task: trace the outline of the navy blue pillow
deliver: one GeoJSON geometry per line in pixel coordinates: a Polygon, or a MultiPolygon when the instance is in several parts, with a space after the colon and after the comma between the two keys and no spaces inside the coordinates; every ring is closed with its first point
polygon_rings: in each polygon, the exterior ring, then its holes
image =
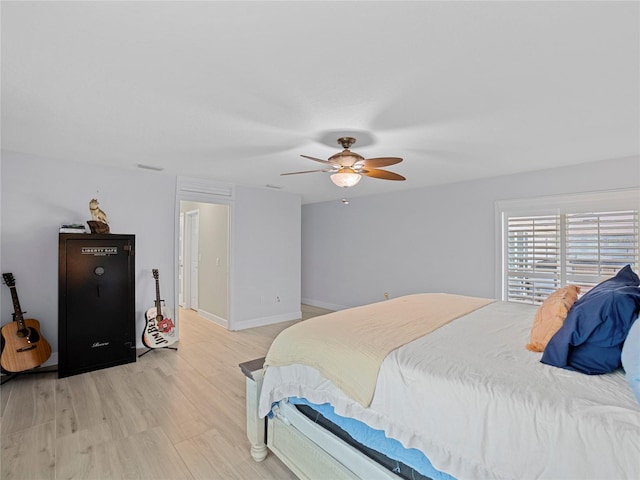
{"type": "Polygon", "coordinates": [[[620,367],[622,346],[630,328],[640,308],[640,278],[627,265],[614,277],[599,284],[575,302],[568,314],[563,325],[550,340],[541,359],[543,363],[588,374],[601,374],[610,372],[620,367]]]}

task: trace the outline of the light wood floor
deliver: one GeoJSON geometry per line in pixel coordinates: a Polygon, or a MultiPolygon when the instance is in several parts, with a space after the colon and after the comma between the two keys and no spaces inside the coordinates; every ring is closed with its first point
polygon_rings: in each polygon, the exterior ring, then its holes
{"type": "MultiPolygon", "coordinates": [[[[296,321],[231,333],[186,309],[180,313],[180,342],[178,351],[154,350],[134,363],[60,379],[53,373],[20,376],[0,387],[1,435],[1,480],[76,479],[82,480],[105,479],[296,479],[294,475],[271,453],[264,462],[256,463],[251,458],[245,432],[245,380],[237,364],[265,355],[272,340],[280,331],[296,321]]],[[[329,311],[303,305],[303,319],[329,311]]]]}

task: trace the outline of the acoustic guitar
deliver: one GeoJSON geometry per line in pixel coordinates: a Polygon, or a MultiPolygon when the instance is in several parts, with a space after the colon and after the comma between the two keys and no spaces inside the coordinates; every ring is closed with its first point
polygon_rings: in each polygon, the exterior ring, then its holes
{"type": "Polygon", "coordinates": [[[161,348],[166,347],[174,343],[177,339],[175,326],[171,319],[171,311],[166,307],[162,308],[162,301],[160,296],[159,277],[158,269],[153,269],[152,273],[155,280],[156,290],[156,295],[155,306],[148,309],[145,315],[146,323],[142,338],[143,344],[149,348],[161,348]]]}
{"type": "Polygon", "coordinates": [[[6,273],[2,275],[6,284],[10,289],[14,308],[13,321],[3,326],[1,332],[4,345],[0,357],[0,363],[3,369],[14,374],[35,368],[48,360],[51,354],[51,347],[41,334],[39,321],[34,319],[24,319],[16,290],[14,277],[12,273],[6,273]]]}

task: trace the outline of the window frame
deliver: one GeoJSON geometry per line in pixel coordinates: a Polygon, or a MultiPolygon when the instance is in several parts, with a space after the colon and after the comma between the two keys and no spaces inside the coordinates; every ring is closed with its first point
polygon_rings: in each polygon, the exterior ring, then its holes
{"type": "MultiPolygon", "coordinates": [[[[618,190],[524,198],[508,200],[500,200],[495,202],[496,227],[496,282],[495,287],[496,297],[507,302],[508,294],[508,253],[507,237],[508,231],[507,218],[516,216],[561,215],[560,228],[565,229],[563,214],[575,214],[595,212],[634,210],[640,213],[640,188],[631,188],[618,190]]],[[[566,278],[564,274],[565,252],[565,245],[561,244],[560,253],[561,259],[560,286],[564,286],[566,278]]],[[[636,256],[636,263],[633,268],[637,270],[639,260],[636,256]]],[[[564,242],[564,231],[561,236],[564,242]]]]}

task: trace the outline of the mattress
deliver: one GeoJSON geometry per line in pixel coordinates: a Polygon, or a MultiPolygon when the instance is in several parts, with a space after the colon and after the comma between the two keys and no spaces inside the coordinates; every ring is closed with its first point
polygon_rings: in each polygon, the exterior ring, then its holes
{"type": "Polygon", "coordinates": [[[406,448],[416,448],[425,453],[435,468],[459,478],[640,478],[640,408],[621,370],[606,375],[590,376],[541,364],[540,354],[525,350],[536,307],[504,302],[495,302],[456,320],[431,333],[395,350],[384,359],[370,407],[362,407],[313,368],[299,365],[266,368],[260,399],[260,415],[267,415],[272,403],[291,396],[305,398],[316,404],[330,403],[338,415],[354,418],[398,441],[406,448]]]}
{"type": "Polygon", "coordinates": [[[341,416],[336,414],[331,404],[316,405],[305,399],[291,397],[287,400],[296,406],[302,413],[313,421],[364,453],[375,461],[392,471],[402,478],[413,480],[455,480],[451,476],[435,469],[424,453],[416,449],[406,449],[399,441],[387,437],[383,431],[374,429],[356,419],[341,416]]]}

